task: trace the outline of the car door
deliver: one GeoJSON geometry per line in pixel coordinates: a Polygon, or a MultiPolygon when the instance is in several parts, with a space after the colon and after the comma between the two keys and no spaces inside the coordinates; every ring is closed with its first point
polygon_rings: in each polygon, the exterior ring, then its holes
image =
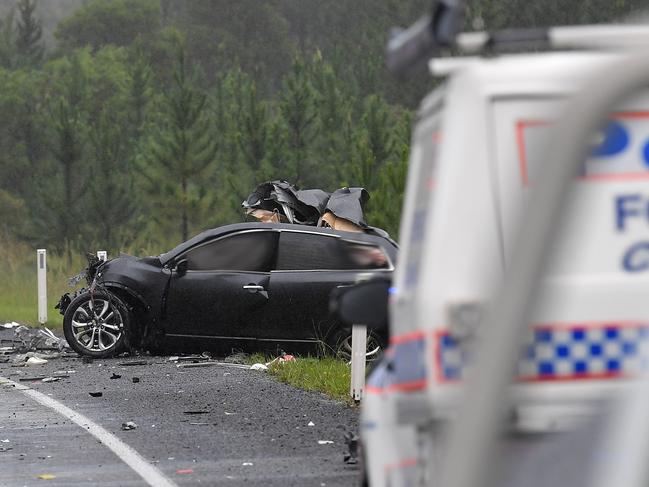
{"type": "Polygon", "coordinates": [[[330,317],[329,306],[329,298],[332,290],[338,286],[351,284],[355,282],[360,268],[350,260],[350,254],[345,244],[338,236],[298,231],[282,230],[278,249],[276,269],[271,272],[269,290],[270,298],[266,313],[270,325],[264,330],[268,338],[287,340],[310,340],[326,338],[336,321],[330,317]]]}
{"type": "Polygon", "coordinates": [[[279,233],[271,230],[248,230],[225,236],[192,248],[174,259],[176,263],[187,260],[187,270],[183,273],[174,272],[170,280],[166,309],[166,324],[167,336],[199,336],[241,338],[255,336],[256,317],[263,315],[263,308],[267,305],[270,270],[274,267],[279,233]]]}

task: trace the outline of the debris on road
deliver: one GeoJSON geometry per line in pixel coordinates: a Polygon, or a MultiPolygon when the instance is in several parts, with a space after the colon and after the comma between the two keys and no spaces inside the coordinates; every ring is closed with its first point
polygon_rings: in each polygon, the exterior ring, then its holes
{"type": "Polygon", "coordinates": [[[249,368],[252,370],[268,370],[268,368],[265,364],[259,363],[255,363],[249,368]]]}
{"type": "Polygon", "coordinates": [[[193,411],[183,411],[184,414],[191,415],[207,414],[211,412],[208,410],[195,410],[193,411]]]}
{"type": "Polygon", "coordinates": [[[43,480],[52,480],[56,479],[56,476],[52,474],[44,473],[46,474],[41,474],[37,476],[38,479],[43,480]]]}
{"type": "Polygon", "coordinates": [[[169,357],[167,361],[174,362],[193,362],[208,361],[211,359],[211,355],[208,353],[204,353],[200,355],[173,356],[169,357]]]}
{"type": "Polygon", "coordinates": [[[180,474],[191,474],[194,472],[193,469],[179,469],[175,471],[177,472],[175,473],[180,474]]]}
{"type": "Polygon", "coordinates": [[[93,397],[102,397],[103,395],[103,393],[101,392],[89,392],[89,395],[93,397]]]}
{"type": "Polygon", "coordinates": [[[113,373],[110,378],[111,379],[118,379],[122,377],[121,375],[114,373],[113,373]]]}
{"type": "Polygon", "coordinates": [[[44,326],[37,328],[31,328],[23,325],[14,328],[14,336],[16,341],[20,342],[19,351],[54,350],[61,352],[69,348],[65,339],[57,337],[51,330],[44,326]]]}
{"type": "Polygon", "coordinates": [[[243,461],[242,466],[253,466],[253,463],[251,462],[244,462],[243,461]]]}
{"type": "Polygon", "coordinates": [[[314,424],[313,421],[308,421],[310,422],[306,425],[310,427],[311,427],[315,426],[315,422],[314,424]]]}
{"type": "Polygon", "coordinates": [[[20,377],[18,380],[22,382],[31,382],[35,381],[52,382],[58,380],[62,378],[67,378],[70,376],[66,374],[57,374],[59,375],[47,376],[36,376],[20,377]],[[46,380],[48,379],[55,379],[53,380],[46,380]]]}
{"type": "Polygon", "coordinates": [[[61,377],[59,376],[55,377],[53,376],[49,376],[51,377],[46,377],[42,379],[42,382],[47,383],[56,382],[61,380],[61,377]]]}
{"type": "Polygon", "coordinates": [[[180,368],[188,368],[205,367],[209,367],[217,365],[223,364],[222,362],[212,361],[206,361],[204,362],[200,362],[192,363],[194,362],[181,363],[177,363],[176,366],[180,368]]]}
{"type": "Polygon", "coordinates": [[[117,365],[121,366],[133,366],[148,365],[148,362],[144,361],[131,361],[127,362],[122,362],[117,365]]]}
{"type": "Polygon", "coordinates": [[[137,424],[131,421],[127,421],[129,422],[122,423],[121,429],[125,431],[132,430],[136,429],[138,426],[137,424]]]}
{"type": "Polygon", "coordinates": [[[46,359],[41,358],[37,357],[30,357],[25,361],[26,365],[42,365],[48,362],[48,360],[46,359]]]}
{"type": "Polygon", "coordinates": [[[331,440],[318,440],[318,444],[321,445],[333,444],[334,442],[331,440]]]}
{"type": "Polygon", "coordinates": [[[133,377],[132,380],[133,383],[138,383],[140,382],[140,378],[138,377],[133,377]]]}

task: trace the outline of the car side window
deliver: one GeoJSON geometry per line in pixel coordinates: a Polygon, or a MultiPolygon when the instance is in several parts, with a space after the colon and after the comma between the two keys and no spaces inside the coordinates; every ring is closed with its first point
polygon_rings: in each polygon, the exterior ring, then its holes
{"type": "Polygon", "coordinates": [[[236,234],[201,245],[190,250],[182,257],[188,260],[188,270],[199,271],[214,271],[218,270],[231,271],[268,272],[274,268],[279,233],[270,231],[254,231],[236,234]]]}
{"type": "Polygon", "coordinates": [[[389,260],[383,251],[378,247],[367,244],[348,241],[332,236],[307,233],[284,231],[281,235],[276,270],[348,270],[389,268],[389,260]]]}

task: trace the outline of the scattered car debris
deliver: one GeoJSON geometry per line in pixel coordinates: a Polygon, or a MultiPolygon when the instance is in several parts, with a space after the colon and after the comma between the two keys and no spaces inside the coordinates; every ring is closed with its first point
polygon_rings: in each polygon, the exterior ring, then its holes
{"type": "Polygon", "coordinates": [[[311,427],[315,426],[315,422],[314,424],[313,421],[308,421],[310,422],[306,425],[310,427],[311,427]]]}
{"type": "Polygon", "coordinates": [[[253,463],[251,462],[244,462],[243,461],[242,466],[253,466],[253,463]]]}
{"type": "Polygon", "coordinates": [[[13,448],[11,447],[0,447],[0,453],[5,452],[7,452],[13,450],[13,448]]]}
{"type": "Polygon", "coordinates": [[[190,415],[192,415],[207,414],[211,412],[208,410],[193,410],[191,411],[183,411],[183,414],[190,415]]]}
{"type": "Polygon", "coordinates": [[[111,379],[120,379],[122,376],[118,374],[114,373],[113,373],[110,378],[111,379]]]}
{"type": "Polygon", "coordinates": [[[48,360],[42,358],[36,357],[30,357],[25,361],[26,365],[42,365],[48,362],[48,360]]]}
{"type": "Polygon", "coordinates": [[[34,376],[20,377],[18,380],[22,382],[31,382],[35,381],[52,382],[59,380],[63,378],[67,378],[70,376],[66,374],[54,374],[51,376],[34,376]],[[45,380],[47,379],[55,379],[53,380],[45,380]]]}
{"type": "Polygon", "coordinates": [[[42,379],[42,382],[47,383],[56,382],[61,380],[61,377],[59,376],[55,377],[51,376],[50,377],[46,377],[42,379]]]}
{"type": "Polygon", "coordinates": [[[194,362],[181,363],[175,364],[179,368],[190,368],[205,367],[209,367],[222,364],[221,362],[213,361],[206,361],[204,362],[200,362],[192,363],[194,362]]]}
{"type": "Polygon", "coordinates": [[[21,349],[24,351],[33,350],[56,350],[60,352],[69,348],[66,340],[58,337],[48,328],[43,326],[38,328],[31,328],[23,325],[14,328],[14,333],[15,339],[21,343],[21,349]]]}
{"type": "Polygon", "coordinates": [[[102,397],[103,395],[103,393],[101,392],[89,392],[89,395],[93,397],[102,397]]]}
{"type": "Polygon", "coordinates": [[[130,361],[126,362],[122,362],[117,365],[121,366],[133,366],[148,365],[148,362],[144,361],[130,361]]]}
{"type": "Polygon", "coordinates": [[[333,444],[334,442],[331,440],[318,440],[318,444],[321,445],[333,444]]]}
{"type": "Polygon", "coordinates": [[[176,362],[193,362],[208,361],[211,359],[211,355],[207,353],[199,355],[175,356],[169,357],[167,361],[176,362]]]}
{"type": "Polygon", "coordinates": [[[188,424],[193,425],[201,426],[208,425],[209,425],[209,423],[203,422],[191,422],[188,424]]]}
{"type": "Polygon", "coordinates": [[[138,383],[140,382],[140,378],[138,377],[133,377],[132,380],[133,383],[138,383]]]}
{"type": "Polygon", "coordinates": [[[121,429],[125,431],[132,430],[138,428],[138,425],[135,423],[131,421],[127,421],[129,422],[122,423],[121,429]]]}

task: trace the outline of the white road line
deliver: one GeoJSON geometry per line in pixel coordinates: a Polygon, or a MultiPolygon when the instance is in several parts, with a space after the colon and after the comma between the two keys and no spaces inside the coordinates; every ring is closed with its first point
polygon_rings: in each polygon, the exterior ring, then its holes
{"type": "Polygon", "coordinates": [[[141,477],[149,485],[153,487],[178,487],[175,483],[147,461],[135,450],[108,431],[88,418],[46,395],[33,389],[0,376],[0,384],[10,384],[35,401],[55,411],[59,414],[75,423],[102,443],[141,477]]]}

